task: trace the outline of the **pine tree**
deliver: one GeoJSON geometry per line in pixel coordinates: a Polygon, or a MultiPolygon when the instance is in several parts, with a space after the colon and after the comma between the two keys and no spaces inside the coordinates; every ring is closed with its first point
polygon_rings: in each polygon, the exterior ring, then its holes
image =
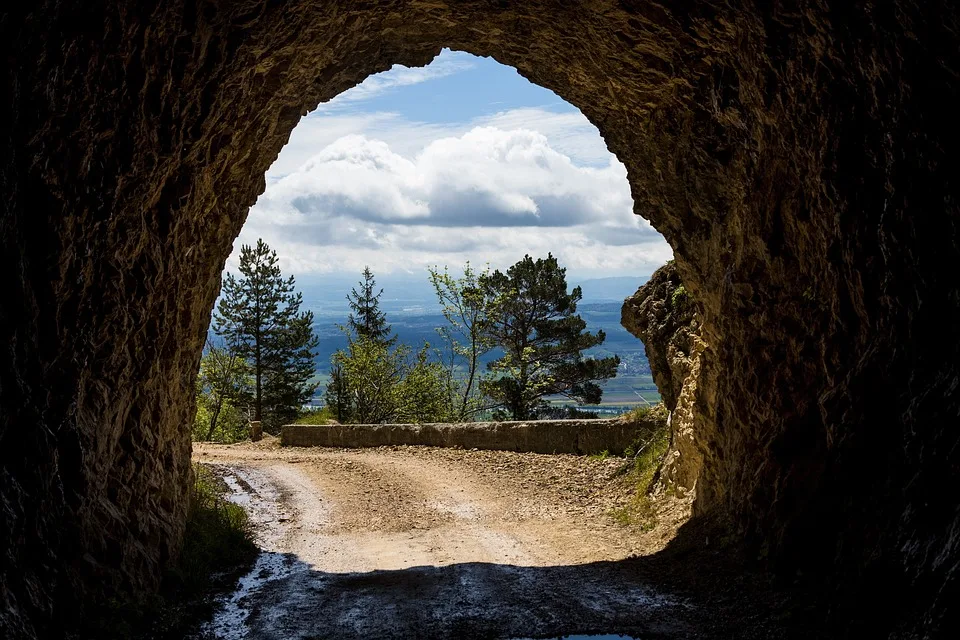
{"type": "Polygon", "coordinates": [[[355,287],[347,297],[351,310],[348,323],[348,327],[356,336],[368,338],[373,341],[387,345],[392,344],[396,341],[396,337],[391,337],[392,330],[386,319],[385,313],[379,309],[379,300],[383,293],[383,288],[375,294],[376,285],[375,278],[369,267],[365,267],[362,274],[362,279],[359,283],[359,291],[355,287]]]}
{"type": "Polygon", "coordinates": [[[481,387],[486,394],[502,403],[515,420],[534,419],[546,408],[545,396],[562,395],[584,404],[598,404],[603,392],[596,382],[612,378],[616,375],[620,357],[614,356],[597,359],[583,358],[582,351],[604,343],[605,335],[602,330],[593,335],[586,331],[586,323],[576,312],[576,307],[582,296],[580,286],[568,293],[565,271],[551,254],[547,259],[533,260],[529,255],[514,265],[504,274],[498,270],[481,278],[481,285],[487,298],[496,304],[498,313],[486,330],[504,352],[504,356],[488,364],[488,368],[501,376],[493,380],[482,381],[481,387]]]}
{"type": "Polygon", "coordinates": [[[313,350],[318,346],[318,340],[312,331],[313,315],[310,311],[301,313],[302,295],[295,292],[295,277],[283,278],[276,254],[260,239],[255,247],[245,245],[241,248],[240,278],[227,274],[223,286],[221,299],[214,317],[214,328],[240,357],[248,362],[253,379],[253,389],[248,399],[253,407],[253,420],[262,420],[267,428],[275,427],[296,414],[302,404],[309,400],[318,385],[309,383],[314,374],[313,350]]]}

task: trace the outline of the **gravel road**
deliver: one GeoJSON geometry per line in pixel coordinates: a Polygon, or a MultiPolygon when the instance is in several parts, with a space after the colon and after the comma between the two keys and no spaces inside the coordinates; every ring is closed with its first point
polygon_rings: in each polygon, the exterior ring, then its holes
{"type": "Polygon", "coordinates": [[[650,588],[631,572],[629,557],[658,552],[686,516],[684,505],[664,513],[651,533],[616,523],[610,511],[631,499],[630,482],[614,474],[624,461],[576,456],[404,447],[357,450],[283,449],[271,442],[228,446],[196,445],[193,459],[212,466],[233,490],[232,499],[249,510],[262,551],[254,568],[223,601],[224,606],[205,630],[215,638],[238,638],[519,638],[585,634],[619,634],[646,638],[699,636],[683,622],[696,607],[688,601],[650,588]]]}

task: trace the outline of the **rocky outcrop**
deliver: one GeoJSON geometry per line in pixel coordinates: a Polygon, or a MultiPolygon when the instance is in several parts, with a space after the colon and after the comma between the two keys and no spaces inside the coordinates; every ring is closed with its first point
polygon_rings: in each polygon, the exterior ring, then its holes
{"type": "MultiPolygon", "coordinates": [[[[660,481],[688,490],[694,490],[702,463],[701,446],[696,437],[698,430],[697,421],[703,419],[696,405],[701,375],[705,371],[706,345],[700,337],[700,320],[695,304],[681,282],[675,264],[671,262],[656,271],[646,283],[632,296],[626,299],[622,308],[621,323],[630,333],[643,341],[651,370],[665,406],[669,412],[670,444],[658,475],[660,481]]],[[[708,431],[701,425],[698,432],[708,431]]]]}
{"type": "Polygon", "coordinates": [[[3,100],[0,106],[0,264],[5,292],[0,310],[0,636],[53,635],[91,598],[146,592],[178,547],[186,503],[192,382],[225,259],[270,166],[302,114],[391,64],[422,65],[446,47],[492,56],[581,108],[626,167],[637,213],[647,217],[674,247],[678,274],[701,310],[701,336],[710,349],[710,384],[701,386],[703,464],[697,483],[697,513],[718,517],[776,570],[814,582],[848,624],[934,634],[959,598],[960,517],[952,487],[960,485],[960,269],[960,189],[951,160],[960,142],[953,106],[960,101],[960,7],[945,0],[762,3],[509,0],[223,2],[174,0],[135,2],[52,0],[17,4],[0,18],[3,100]],[[870,601],[868,616],[843,609],[870,601]]]}

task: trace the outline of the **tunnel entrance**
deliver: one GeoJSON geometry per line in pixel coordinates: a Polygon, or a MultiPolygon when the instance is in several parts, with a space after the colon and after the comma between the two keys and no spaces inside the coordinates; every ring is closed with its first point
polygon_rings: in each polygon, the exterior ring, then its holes
{"type": "MultiPolygon", "coordinates": [[[[397,67],[373,76],[302,118],[266,176],[267,187],[253,206],[227,263],[227,271],[236,275],[242,247],[265,241],[277,254],[284,277],[293,275],[317,337],[314,405],[324,405],[332,357],[349,347],[350,295],[365,269],[371,269],[378,307],[394,337],[393,344],[415,354],[427,345],[428,360],[456,373],[451,377],[471,379],[470,391],[471,419],[490,419],[501,404],[484,402],[476,387],[492,375],[487,366],[504,355],[500,348],[484,343],[476,364],[459,352],[470,340],[463,318],[446,317],[429,270],[460,278],[466,265],[477,275],[492,269],[506,271],[527,254],[538,260],[554,255],[570,289],[582,288],[576,312],[593,336],[602,330],[606,339],[584,352],[587,358],[619,357],[615,378],[600,381],[603,392],[585,411],[610,417],[659,400],[641,344],[620,325],[621,302],[673,254],[668,244],[648,223],[635,214],[625,167],[610,153],[596,128],[573,106],[493,60],[445,50],[425,68],[397,67]]],[[[551,415],[576,414],[578,401],[558,391],[545,396],[551,415]]],[[[452,419],[435,410],[433,422],[452,419]]],[[[222,344],[224,337],[211,329],[211,339],[222,344]]],[[[203,416],[220,412],[200,406],[203,416]]],[[[244,411],[231,411],[236,422],[244,411]]],[[[203,435],[211,429],[197,423],[203,435]]]]}
{"type": "Polygon", "coordinates": [[[764,564],[817,585],[848,625],[931,635],[956,616],[956,498],[941,488],[957,485],[958,346],[957,187],[948,162],[958,141],[948,108],[958,98],[957,8],[946,2],[871,4],[842,9],[810,4],[742,9],[694,1],[675,7],[612,2],[586,8],[548,0],[520,4],[479,1],[378,6],[301,3],[223,6],[207,2],[88,8],[62,3],[18,10],[0,23],[7,65],[0,174],[7,195],[0,220],[0,259],[10,289],[0,312],[7,353],[0,363],[1,525],[11,541],[0,565],[4,588],[0,624],[7,635],[46,636],[53,625],[69,625],[85,598],[148,592],[179,547],[188,481],[192,381],[223,266],[249,207],[264,189],[263,177],[303,113],[394,64],[425,65],[445,47],[494,58],[581,108],[626,167],[635,208],[671,243],[682,282],[703,307],[702,330],[709,349],[695,401],[708,426],[698,437],[705,462],[698,480],[698,510],[743,538],[764,564]],[[857,609],[868,586],[872,613],[857,609]]]}

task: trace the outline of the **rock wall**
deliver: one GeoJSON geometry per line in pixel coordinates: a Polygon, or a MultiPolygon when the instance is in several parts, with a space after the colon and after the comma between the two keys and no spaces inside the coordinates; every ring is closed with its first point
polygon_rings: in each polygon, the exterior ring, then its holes
{"type": "Polygon", "coordinates": [[[960,517],[952,491],[960,479],[960,299],[958,184],[950,159],[960,145],[953,107],[960,97],[960,9],[948,0],[760,3],[514,0],[389,0],[384,2],[157,0],[138,2],[49,0],[15,5],[0,16],[3,99],[0,109],[0,264],[6,289],[0,311],[0,544],[0,629],[6,637],[55,634],[91,598],[148,591],[178,547],[187,490],[192,381],[224,261],[273,160],[303,113],[391,64],[424,65],[445,46],[494,57],[581,108],[627,168],[637,213],[647,217],[673,246],[681,280],[702,309],[702,333],[715,374],[705,401],[711,414],[698,486],[698,510],[722,518],[785,576],[799,569],[837,603],[857,603],[863,586],[874,587],[867,623],[933,633],[957,601],[960,517]]]}
{"type": "MultiPolygon", "coordinates": [[[[621,324],[632,334],[643,341],[654,379],[669,414],[670,444],[659,474],[659,481],[693,491],[701,470],[703,442],[696,435],[712,432],[712,428],[698,423],[709,416],[708,409],[698,405],[701,378],[709,369],[706,361],[710,353],[700,335],[700,318],[696,305],[681,283],[675,264],[671,262],[656,271],[622,306],[621,324]]],[[[708,389],[714,386],[705,380],[703,388],[708,389]]]]}
{"type": "Polygon", "coordinates": [[[398,445],[415,445],[542,453],[596,454],[606,451],[617,456],[636,443],[642,432],[654,429],[660,416],[652,416],[638,423],[615,419],[520,421],[464,423],[289,425],[282,426],[281,444],[285,446],[313,446],[353,448],[398,445]]]}

